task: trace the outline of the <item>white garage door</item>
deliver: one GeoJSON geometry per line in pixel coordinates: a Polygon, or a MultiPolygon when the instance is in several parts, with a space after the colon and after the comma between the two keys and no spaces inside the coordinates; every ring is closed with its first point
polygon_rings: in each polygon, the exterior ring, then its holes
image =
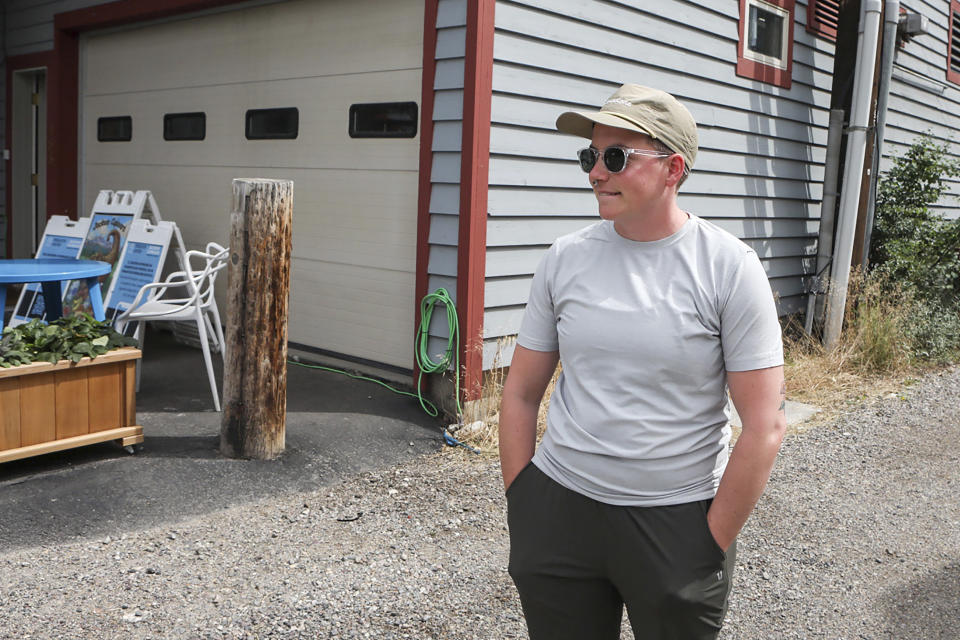
{"type": "Polygon", "coordinates": [[[190,249],[228,240],[231,180],[236,177],[288,178],[294,181],[293,252],[289,340],[337,353],[409,369],[412,365],[419,138],[350,138],[347,119],[352,104],[418,101],[421,87],[423,0],[299,0],[229,11],[85,36],[81,44],[82,206],[87,213],[100,189],[148,189],[155,194],[163,217],[177,222],[190,249]],[[299,121],[296,139],[246,139],[245,128],[247,110],[297,108],[299,121]],[[164,140],[165,114],[204,113],[206,132],[203,140],[164,140]],[[98,141],[98,119],[130,115],[130,141],[98,141]]]}

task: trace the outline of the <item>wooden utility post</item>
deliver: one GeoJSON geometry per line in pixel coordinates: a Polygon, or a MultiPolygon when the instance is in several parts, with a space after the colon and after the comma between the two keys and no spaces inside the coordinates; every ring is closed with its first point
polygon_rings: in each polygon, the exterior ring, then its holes
{"type": "Polygon", "coordinates": [[[287,340],[293,189],[291,180],[252,179],[234,179],[233,184],[233,207],[231,215],[230,258],[228,280],[224,365],[224,406],[221,425],[220,450],[225,456],[271,460],[283,452],[285,443],[287,340]]]}

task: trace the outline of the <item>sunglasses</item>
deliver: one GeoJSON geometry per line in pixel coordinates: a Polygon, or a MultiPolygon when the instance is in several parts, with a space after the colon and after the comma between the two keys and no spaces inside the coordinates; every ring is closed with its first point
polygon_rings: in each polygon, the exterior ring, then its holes
{"type": "Polygon", "coordinates": [[[601,151],[591,147],[585,148],[578,151],[578,158],[581,169],[587,173],[591,171],[601,156],[606,169],[611,173],[621,173],[626,167],[629,155],[639,155],[657,158],[665,158],[674,154],[644,149],[627,148],[618,146],[609,146],[601,151]]]}

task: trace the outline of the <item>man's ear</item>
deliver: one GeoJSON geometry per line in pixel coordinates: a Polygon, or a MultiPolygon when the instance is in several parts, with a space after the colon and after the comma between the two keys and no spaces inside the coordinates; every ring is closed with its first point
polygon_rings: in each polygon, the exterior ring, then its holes
{"type": "Polygon", "coordinates": [[[666,186],[677,186],[684,176],[685,162],[683,158],[680,154],[674,154],[667,159],[668,167],[668,174],[666,182],[666,186]]]}

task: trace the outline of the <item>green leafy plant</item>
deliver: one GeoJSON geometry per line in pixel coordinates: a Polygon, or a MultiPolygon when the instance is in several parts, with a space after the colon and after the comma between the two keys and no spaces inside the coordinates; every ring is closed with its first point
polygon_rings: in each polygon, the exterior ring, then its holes
{"type": "Polygon", "coordinates": [[[75,363],[84,357],[94,358],[116,348],[136,345],[136,341],[117,332],[108,323],[97,321],[86,313],[74,316],[61,318],[48,324],[38,319],[13,327],[5,328],[0,339],[0,366],[5,368],[38,361],[55,363],[61,360],[68,360],[75,363]]]}
{"type": "Polygon", "coordinates": [[[960,163],[949,156],[947,147],[936,143],[928,136],[921,136],[902,156],[895,159],[893,167],[881,177],[878,189],[875,224],[871,239],[870,258],[871,268],[883,272],[891,282],[898,282],[913,289],[920,299],[955,308],[960,297],[960,219],[946,219],[930,208],[947,193],[947,179],[960,176],[960,163]]]}
{"type": "Polygon", "coordinates": [[[909,347],[912,359],[941,364],[954,361],[960,353],[960,219],[946,219],[931,207],[943,201],[949,178],[960,177],[960,162],[951,157],[946,145],[937,144],[928,136],[922,136],[901,156],[895,159],[893,167],[881,177],[878,187],[876,221],[871,240],[869,279],[880,282],[885,297],[899,299],[908,321],[900,323],[902,330],[897,332],[899,342],[909,347]]]}

